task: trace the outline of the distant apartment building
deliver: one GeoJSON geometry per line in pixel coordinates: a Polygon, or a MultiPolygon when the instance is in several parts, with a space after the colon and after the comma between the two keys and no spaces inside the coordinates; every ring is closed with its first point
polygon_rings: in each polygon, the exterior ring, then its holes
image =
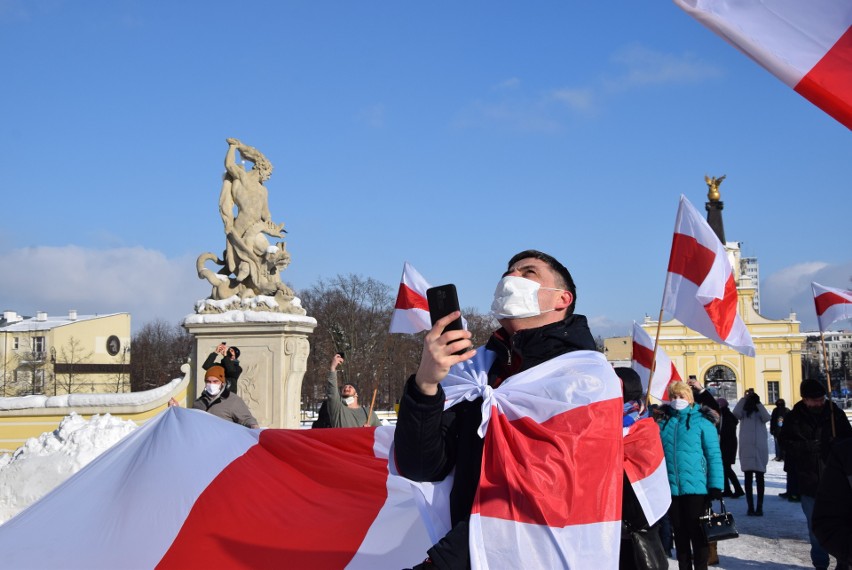
{"type": "Polygon", "coordinates": [[[755,291],[753,301],[753,309],[760,314],[760,300],[759,277],[759,268],[758,259],[755,257],[740,257],[740,274],[741,278],[750,278],[755,291]]]}
{"type": "Polygon", "coordinates": [[[22,316],[13,311],[4,311],[0,320],[0,397],[22,396],[36,394],[51,396],[78,393],[117,393],[130,391],[130,315],[126,313],[99,315],[79,315],[73,310],[62,316],[50,316],[44,312],[39,312],[33,317],[22,316]]]}
{"type": "Polygon", "coordinates": [[[803,347],[803,360],[804,372],[807,377],[822,379],[826,379],[826,360],[829,364],[829,371],[833,389],[846,388],[852,388],[852,345],[852,331],[827,331],[822,334],[825,344],[825,354],[823,354],[823,346],[818,332],[809,332],[803,347]]]}

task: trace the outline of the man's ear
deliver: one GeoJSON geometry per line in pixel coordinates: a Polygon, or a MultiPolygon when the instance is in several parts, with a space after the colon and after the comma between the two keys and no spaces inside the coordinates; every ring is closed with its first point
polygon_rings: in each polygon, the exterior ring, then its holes
{"type": "Polygon", "coordinates": [[[573,301],[573,296],[570,291],[565,290],[561,292],[559,299],[555,304],[554,307],[555,310],[567,309],[573,301]]]}

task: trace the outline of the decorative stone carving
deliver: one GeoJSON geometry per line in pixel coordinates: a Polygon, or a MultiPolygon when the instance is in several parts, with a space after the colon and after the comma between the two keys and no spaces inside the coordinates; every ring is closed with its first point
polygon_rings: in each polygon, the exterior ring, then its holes
{"type": "Polygon", "coordinates": [[[196,265],[199,278],[207,280],[212,286],[211,298],[197,303],[196,312],[200,314],[220,313],[232,310],[255,310],[305,315],[305,311],[300,305],[292,290],[281,281],[280,274],[291,262],[283,240],[271,245],[267,237],[283,238],[284,224],[273,223],[268,204],[268,193],[264,183],[271,175],[272,165],[260,151],[229,137],[225,163],[225,172],[219,200],[219,210],[224,226],[226,242],[222,260],[210,252],[199,255],[196,265]],[[234,159],[238,150],[242,158],[252,163],[253,167],[248,171],[234,159]],[[205,266],[210,261],[222,267],[216,273],[205,266]]]}

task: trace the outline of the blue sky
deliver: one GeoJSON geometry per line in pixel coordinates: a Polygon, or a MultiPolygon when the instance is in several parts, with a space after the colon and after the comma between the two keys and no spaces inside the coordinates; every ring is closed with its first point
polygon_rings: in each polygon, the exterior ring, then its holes
{"type": "Polygon", "coordinates": [[[404,261],[409,261],[433,284],[456,282],[462,305],[487,310],[497,280],[511,254],[531,247],[552,253],[570,268],[578,285],[578,312],[588,315],[595,335],[629,335],[631,321],[658,315],[678,198],[683,193],[701,212],[707,196],[704,175],[728,176],[721,187],[727,240],[743,242],[743,253],[760,258],[762,314],[779,319],[796,310],[806,330],[816,327],[809,282],[847,288],[852,271],[849,231],[850,132],[669,2],[293,2],[0,0],[0,48],[4,55],[0,131],[4,213],[0,231],[1,298],[4,310],[96,313],[131,311],[134,329],[157,317],[177,323],[210,288],[194,274],[198,254],[223,250],[224,236],[217,208],[227,136],[261,149],[275,167],[268,185],[273,220],[286,223],[292,263],[283,276],[297,290],[338,274],[358,273],[397,286],[404,261]]]}

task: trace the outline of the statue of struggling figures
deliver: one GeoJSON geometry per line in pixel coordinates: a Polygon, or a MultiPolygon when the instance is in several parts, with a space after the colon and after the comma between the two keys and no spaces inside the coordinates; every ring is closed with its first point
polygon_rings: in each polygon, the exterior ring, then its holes
{"type": "Polygon", "coordinates": [[[282,240],[272,246],[266,236],[283,239],[284,224],[276,224],[272,221],[268,203],[268,193],[264,183],[271,175],[272,165],[260,151],[233,138],[227,138],[228,148],[225,159],[225,172],[219,200],[219,212],[224,225],[226,244],[222,261],[210,252],[200,255],[197,261],[197,269],[200,278],[207,279],[213,286],[212,299],[223,300],[237,295],[243,300],[261,296],[272,297],[276,303],[268,304],[266,309],[278,312],[306,314],[302,308],[293,304],[294,292],[280,280],[280,272],[290,264],[290,257],[282,240]],[[249,171],[235,161],[237,150],[243,160],[251,162],[253,166],[249,171]],[[205,267],[206,261],[212,261],[223,267],[216,273],[205,267]]]}

